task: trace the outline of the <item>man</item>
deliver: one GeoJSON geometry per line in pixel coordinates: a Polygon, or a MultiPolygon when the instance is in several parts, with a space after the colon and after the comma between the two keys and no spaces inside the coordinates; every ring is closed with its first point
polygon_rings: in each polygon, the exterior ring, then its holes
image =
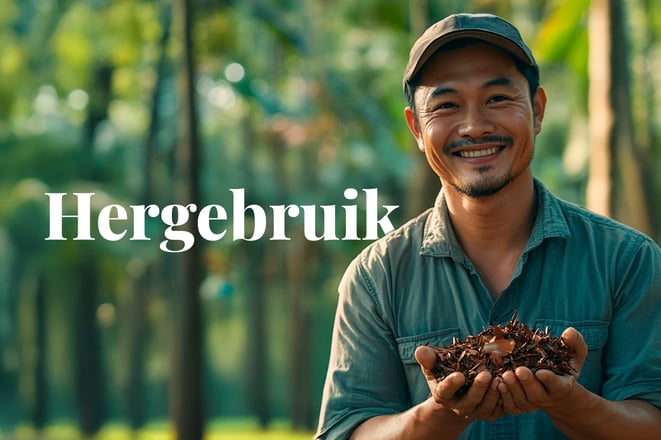
{"type": "Polygon", "coordinates": [[[414,44],[404,76],[404,87],[409,103],[405,111],[406,121],[421,150],[443,184],[434,207],[366,248],[350,265],[341,282],[330,358],[317,439],[554,439],[558,438],[611,439],[661,439],[661,249],[649,238],[622,225],[555,198],[532,174],[530,166],[536,136],[541,130],[546,100],[534,57],[514,26],[490,14],[457,14],[432,25],[414,44]],[[557,375],[546,369],[534,373],[524,366],[495,378],[483,370],[465,394],[455,392],[466,382],[462,373],[454,373],[439,382],[429,373],[436,360],[428,345],[444,346],[493,325],[507,322],[517,309],[519,320],[534,328],[549,328],[553,337],[561,334],[572,352],[573,375],[557,375]]]}

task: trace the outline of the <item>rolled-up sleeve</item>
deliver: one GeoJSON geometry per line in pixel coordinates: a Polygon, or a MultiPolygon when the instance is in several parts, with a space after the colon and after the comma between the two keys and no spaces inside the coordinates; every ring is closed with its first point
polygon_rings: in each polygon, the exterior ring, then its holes
{"type": "Polygon", "coordinates": [[[619,261],[622,269],[618,271],[618,277],[621,282],[617,289],[614,301],[613,319],[610,324],[608,341],[605,352],[606,377],[603,387],[603,396],[611,400],[638,399],[646,401],[661,408],[661,251],[653,242],[643,240],[619,261]]]}
{"type": "Polygon", "coordinates": [[[365,268],[363,252],[348,267],[339,286],[339,296],[334,325],[329,365],[324,389],[318,430],[316,439],[346,439],[360,423],[374,416],[403,412],[410,404],[409,393],[396,343],[386,319],[376,289],[387,289],[387,279],[371,263],[369,275],[365,268]]]}

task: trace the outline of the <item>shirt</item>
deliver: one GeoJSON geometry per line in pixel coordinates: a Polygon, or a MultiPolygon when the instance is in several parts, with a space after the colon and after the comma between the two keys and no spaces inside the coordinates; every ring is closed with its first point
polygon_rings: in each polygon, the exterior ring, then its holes
{"type": "MultiPolygon", "coordinates": [[[[426,344],[444,346],[496,324],[505,324],[518,309],[518,320],[534,328],[549,329],[552,336],[558,336],[569,326],[575,327],[583,336],[588,346],[588,355],[578,380],[583,386],[609,400],[640,399],[661,408],[661,249],[650,238],[626,226],[555,197],[536,179],[537,213],[531,234],[508,287],[494,300],[471,262],[462,250],[453,231],[442,189],[432,208],[364,249],[350,264],[341,280],[328,369],[317,435],[319,439],[346,439],[360,423],[373,416],[399,413],[429,398],[432,393],[413,355],[416,347],[426,344]]],[[[506,415],[491,423],[476,420],[460,435],[461,439],[553,439],[566,438],[542,411],[516,416],[506,415]]]]}

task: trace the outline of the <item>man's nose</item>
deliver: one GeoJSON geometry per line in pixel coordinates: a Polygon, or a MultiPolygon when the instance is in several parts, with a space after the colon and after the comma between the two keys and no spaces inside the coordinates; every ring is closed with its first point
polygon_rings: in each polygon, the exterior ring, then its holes
{"type": "Polygon", "coordinates": [[[457,130],[460,137],[469,137],[477,139],[485,135],[494,133],[496,128],[486,109],[482,106],[478,105],[465,106],[463,118],[460,123],[457,130]]]}

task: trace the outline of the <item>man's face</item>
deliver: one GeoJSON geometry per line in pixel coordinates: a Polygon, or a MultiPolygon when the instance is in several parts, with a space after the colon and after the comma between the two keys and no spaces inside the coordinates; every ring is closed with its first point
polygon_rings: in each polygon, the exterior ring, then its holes
{"type": "Polygon", "coordinates": [[[436,53],[426,64],[414,96],[418,119],[409,107],[406,111],[407,123],[432,168],[441,179],[444,185],[450,185],[458,191],[472,197],[486,196],[496,193],[529,168],[533,153],[535,136],[540,132],[546,99],[544,91],[539,87],[531,103],[529,87],[526,79],[517,69],[510,55],[494,46],[484,43],[474,43],[455,49],[436,53]]]}

